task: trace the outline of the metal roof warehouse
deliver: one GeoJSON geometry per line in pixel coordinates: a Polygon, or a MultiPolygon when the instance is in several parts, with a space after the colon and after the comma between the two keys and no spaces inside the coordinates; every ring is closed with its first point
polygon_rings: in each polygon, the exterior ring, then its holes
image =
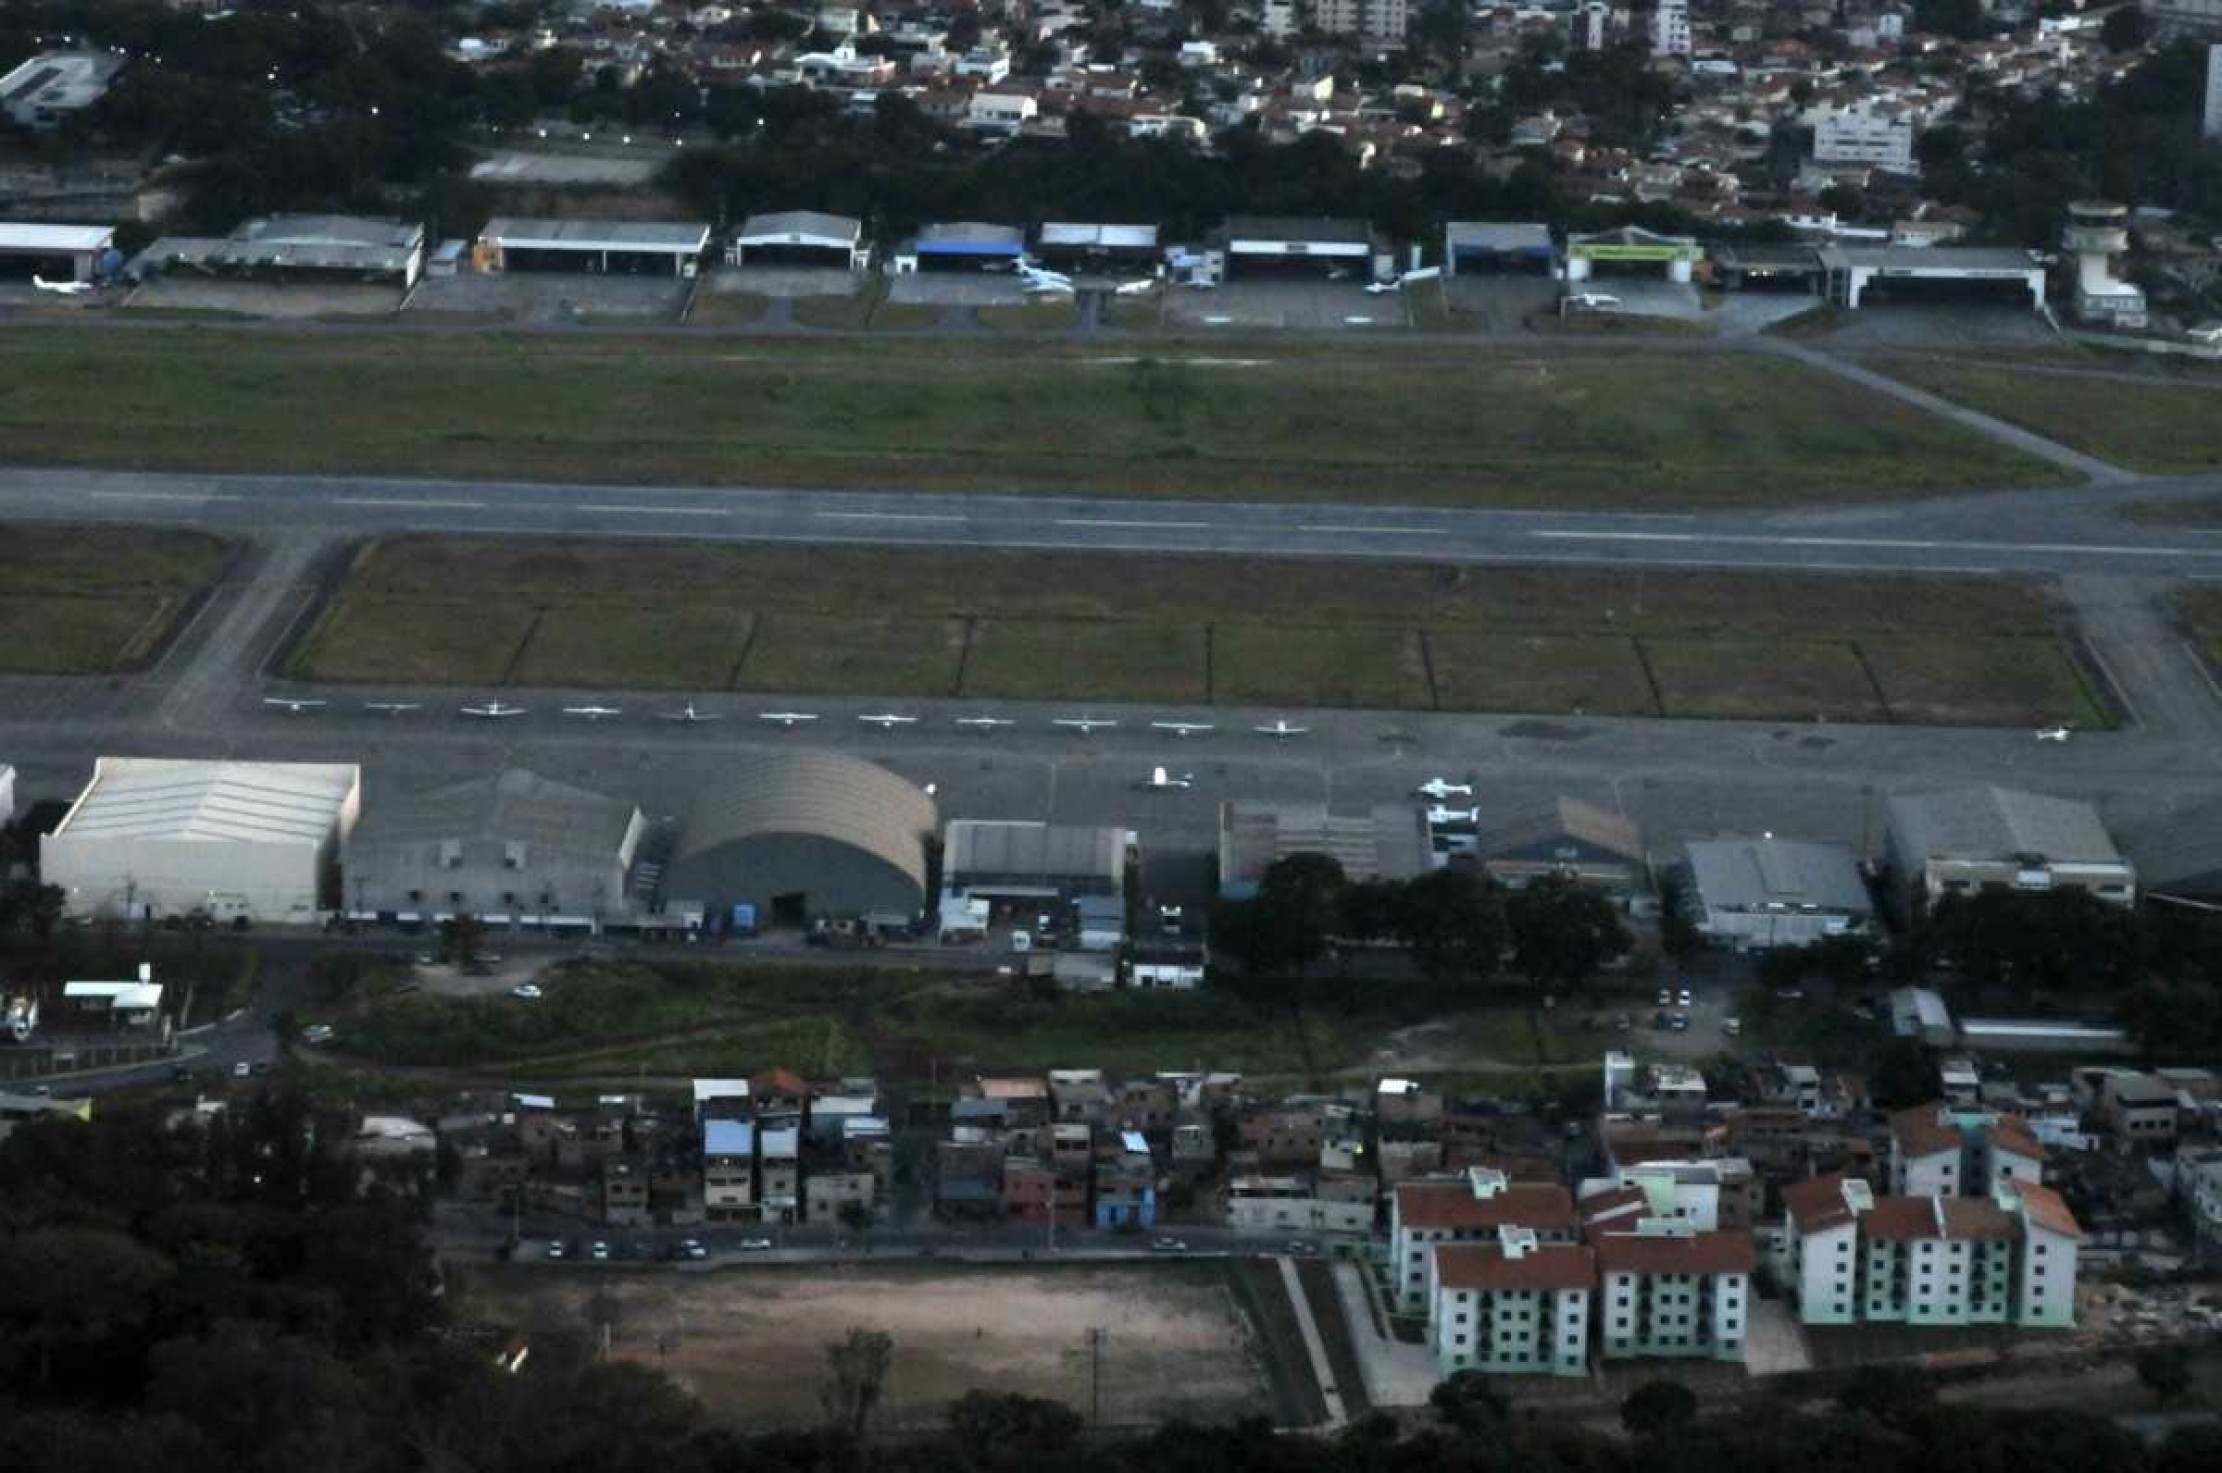
{"type": "Polygon", "coordinates": [[[747,215],[731,242],[728,255],[734,265],[763,264],[829,265],[856,270],[868,265],[870,252],[863,240],[862,222],[855,218],[814,211],[802,210],[747,215]]]}
{"type": "Polygon", "coordinates": [[[491,270],[559,270],[638,274],[662,273],[680,275],[707,250],[710,233],[708,224],[689,222],[654,222],[497,217],[489,221],[479,237],[491,270]]]}

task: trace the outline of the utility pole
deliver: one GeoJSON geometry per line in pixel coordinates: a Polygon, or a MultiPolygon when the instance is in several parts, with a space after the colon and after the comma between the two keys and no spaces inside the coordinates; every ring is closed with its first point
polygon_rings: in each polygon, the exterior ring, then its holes
{"type": "Polygon", "coordinates": [[[1100,1398],[1101,1382],[1100,1377],[1103,1349],[1108,1334],[1102,1327],[1092,1327],[1085,1332],[1090,1358],[1090,1424],[1093,1429],[1100,1430],[1100,1398]]]}

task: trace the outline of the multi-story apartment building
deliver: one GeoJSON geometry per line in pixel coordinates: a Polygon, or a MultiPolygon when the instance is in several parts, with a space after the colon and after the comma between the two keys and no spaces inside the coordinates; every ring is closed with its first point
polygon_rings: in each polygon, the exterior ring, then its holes
{"type": "Polygon", "coordinates": [[[1932,1103],[1895,1112],[1890,1118],[1889,1188],[1894,1195],[1921,1197],[1985,1196],[2003,1181],[2041,1181],[2044,1149],[2025,1120],[2010,1113],[1932,1103]]]}
{"type": "Polygon", "coordinates": [[[2008,1324],[2035,1327],[2072,1326],[2080,1228],[2058,1194],[2034,1181],[2000,1178],[1989,1197],[1876,1196],[1864,1182],[1831,1174],[1784,1189],[1785,1221],[1778,1267],[1805,1324],[1896,1322],[1918,1325],[2008,1324]]]}
{"type": "Polygon", "coordinates": [[[1392,1195],[1391,1250],[1399,1306],[1407,1312],[1420,1311],[1427,1303],[1430,1244],[1493,1239],[1502,1227],[1524,1228],[1536,1234],[1540,1243],[1572,1243],[1576,1235],[1576,1217],[1572,1195],[1559,1184],[1512,1182],[1503,1171],[1476,1166],[1459,1180],[1402,1183],[1392,1195]]]}
{"type": "Polygon", "coordinates": [[[1410,0],[1310,0],[1312,25],[1321,32],[1332,35],[1353,35],[1369,46],[1400,48],[1405,44],[1409,22],[1410,0]]]}
{"type": "Polygon", "coordinates": [[[703,1183],[705,1213],[711,1221],[752,1220],[759,1214],[755,1180],[756,1152],[756,1128],[752,1122],[712,1118],[704,1123],[703,1183]]]}
{"type": "Polygon", "coordinates": [[[1643,1219],[1629,1231],[1607,1231],[1591,1234],[1601,1281],[1596,1306],[1602,1356],[1609,1358],[1663,1356],[1744,1360],[1748,1326],[1750,1282],[1757,1261],[1754,1240],[1748,1231],[1702,1231],[1683,1220],[1643,1219]]]}
{"type": "Polygon", "coordinates": [[[1813,162],[1824,167],[1864,166],[1904,173],[1913,172],[1914,125],[1910,118],[1866,109],[1851,109],[1829,113],[1815,124],[1813,162]]]}
{"type": "Polygon", "coordinates": [[[1586,1375],[1588,1321],[1597,1272],[1591,1249],[1571,1243],[1544,1243],[1532,1229],[1501,1225],[1487,1241],[1430,1243],[1424,1254],[1423,1294],[1428,1313],[1429,1339],[1444,1377],[1469,1368],[1496,1374],[1586,1375]]]}
{"type": "Polygon", "coordinates": [[[1648,32],[1651,49],[1654,55],[1689,56],[1693,50],[1687,0],[1656,0],[1649,22],[1648,32]]]}

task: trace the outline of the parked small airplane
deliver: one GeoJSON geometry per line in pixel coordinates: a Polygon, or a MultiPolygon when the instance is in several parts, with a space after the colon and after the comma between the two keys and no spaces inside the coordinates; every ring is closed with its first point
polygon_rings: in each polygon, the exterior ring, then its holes
{"type": "Polygon", "coordinates": [[[892,713],[859,714],[857,719],[860,723],[878,726],[884,730],[891,730],[897,727],[917,724],[919,718],[915,716],[892,713]]]}
{"type": "Polygon", "coordinates": [[[320,699],[305,699],[264,697],[263,705],[281,708],[293,715],[300,715],[306,712],[324,707],[328,703],[320,699]]]}
{"type": "Polygon", "coordinates": [[[1252,727],[1254,733],[1278,739],[1283,739],[1308,734],[1310,727],[1292,725],[1282,718],[1267,726],[1252,727]]]}
{"type": "Polygon", "coordinates": [[[616,717],[622,714],[622,708],[593,705],[563,708],[563,715],[580,717],[592,721],[616,717]]]}
{"type": "Polygon", "coordinates": [[[526,708],[503,705],[498,699],[481,706],[464,706],[459,708],[459,713],[465,716],[483,719],[504,719],[525,714],[526,708]]]}
{"type": "Polygon", "coordinates": [[[1617,296],[1605,293],[1583,292],[1569,295],[1565,300],[1566,307],[1578,310],[1592,310],[1597,311],[1615,309],[1623,305],[1617,296]]]}
{"type": "Polygon", "coordinates": [[[693,702],[689,701],[680,711],[659,713],[660,719],[687,724],[720,721],[723,717],[716,713],[705,713],[698,710],[693,702]]]}
{"type": "Polygon", "coordinates": [[[1098,729],[1114,729],[1120,724],[1114,719],[1083,717],[1078,718],[1057,718],[1052,720],[1051,724],[1057,727],[1079,731],[1084,736],[1098,729]]]}
{"type": "Polygon", "coordinates": [[[1022,294],[1031,297],[1053,296],[1062,297],[1074,295],[1075,288],[1068,283],[1048,282],[1029,279],[1022,287],[1022,294]]]}
{"type": "Polygon", "coordinates": [[[1392,277],[1387,279],[1366,284],[1363,289],[1367,294],[1378,295],[1394,294],[1401,290],[1402,278],[1392,277]]]}
{"type": "Polygon", "coordinates": [[[1074,282],[1070,276],[1021,261],[1015,268],[1027,292],[1050,292],[1071,293],[1074,289],[1074,282]]]}
{"type": "Polygon", "coordinates": [[[1170,775],[1165,767],[1158,766],[1153,768],[1148,778],[1136,785],[1139,789],[1148,790],[1187,789],[1193,786],[1193,774],[1170,775]]]}
{"type": "Polygon", "coordinates": [[[422,709],[420,703],[408,702],[365,702],[364,710],[379,712],[389,716],[393,716],[422,709]]]}
{"type": "Polygon", "coordinates": [[[1172,721],[1154,721],[1150,723],[1151,729],[1167,732],[1179,738],[1210,733],[1216,729],[1215,724],[1207,723],[1172,721]]]}
{"type": "Polygon", "coordinates": [[[2063,725],[2037,729],[2035,733],[2036,740],[2044,742],[2066,742],[2071,734],[2071,728],[2063,725]]]}
{"type": "Polygon", "coordinates": [[[1475,790],[1471,784],[1456,784],[1440,777],[1435,777],[1419,785],[1416,790],[1416,794],[1440,801],[1451,796],[1472,797],[1475,790]]]}
{"type": "Polygon", "coordinates": [[[996,729],[1016,726],[1016,722],[1012,720],[987,716],[955,718],[953,724],[960,727],[979,731],[984,734],[991,733],[996,729]]]}
{"type": "Polygon", "coordinates": [[[760,721],[776,724],[791,730],[796,725],[814,722],[820,718],[815,714],[795,712],[765,712],[758,715],[760,721]]]}
{"type": "Polygon", "coordinates": [[[32,280],[34,287],[39,291],[56,294],[73,296],[90,293],[95,289],[93,283],[76,281],[51,282],[34,273],[32,280]]]}
{"type": "Polygon", "coordinates": [[[1430,806],[1426,815],[1428,823],[1432,826],[1456,824],[1479,824],[1480,808],[1456,809],[1438,804],[1430,806]]]}
{"type": "Polygon", "coordinates": [[[1153,278],[1142,278],[1120,284],[1114,288],[1114,296],[1137,296],[1146,295],[1160,284],[1153,278]]]}

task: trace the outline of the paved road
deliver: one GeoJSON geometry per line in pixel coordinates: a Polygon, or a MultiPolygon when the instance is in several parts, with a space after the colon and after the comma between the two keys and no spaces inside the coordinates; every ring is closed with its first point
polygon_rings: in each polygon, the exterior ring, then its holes
{"type": "Polygon", "coordinates": [[[2198,530],[2122,520],[2118,508],[2135,501],[2201,497],[2222,491],[2222,476],[2120,479],[2101,487],[2006,491],[1920,501],[1696,514],[1573,512],[1181,501],[943,493],[465,482],[387,478],[227,476],[0,467],[0,517],[178,523],[265,537],[274,529],[327,539],[406,531],[678,539],[1312,556],[1418,556],[1435,560],[1679,567],[2065,573],[2222,578],[2222,538],[2198,530]]]}

